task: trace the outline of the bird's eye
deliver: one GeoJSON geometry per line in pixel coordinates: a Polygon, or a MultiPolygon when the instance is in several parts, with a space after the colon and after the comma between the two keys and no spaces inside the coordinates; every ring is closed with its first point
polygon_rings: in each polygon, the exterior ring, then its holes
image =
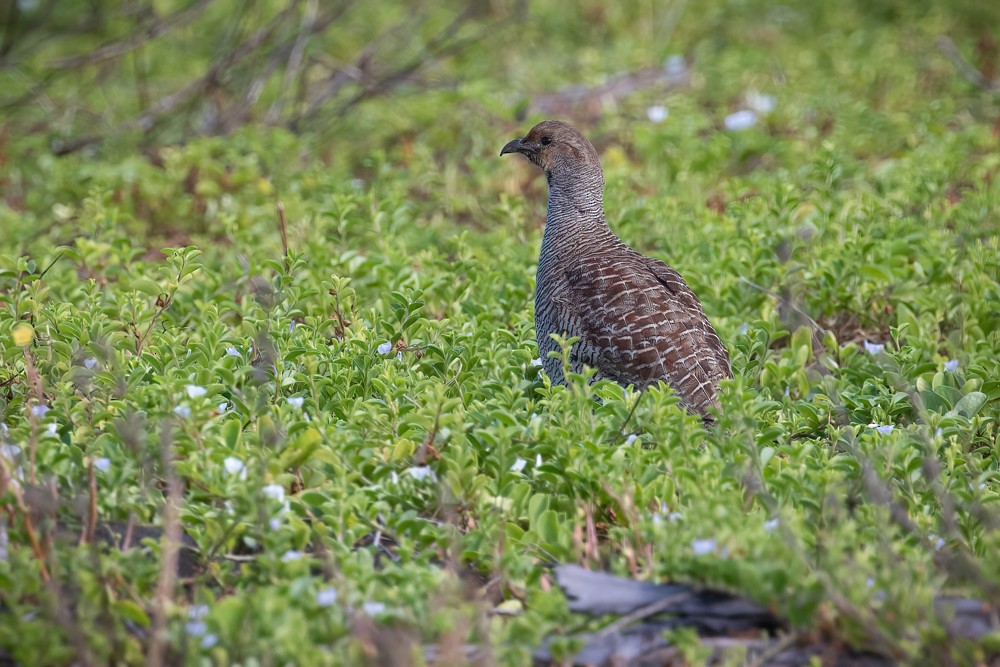
{"type": "Polygon", "coordinates": [[[552,143],[552,141],[551,137],[547,136],[543,136],[539,142],[543,145],[548,145],[552,143]]]}

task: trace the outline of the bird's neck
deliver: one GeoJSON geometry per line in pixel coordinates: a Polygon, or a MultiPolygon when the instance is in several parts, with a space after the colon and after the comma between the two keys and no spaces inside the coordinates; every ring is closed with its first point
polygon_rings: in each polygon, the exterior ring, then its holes
{"type": "Polygon", "coordinates": [[[606,223],[603,206],[604,180],[600,169],[592,170],[577,170],[570,174],[548,174],[548,206],[546,226],[543,238],[543,255],[573,250],[575,255],[591,246],[600,246],[618,240],[606,223]]]}

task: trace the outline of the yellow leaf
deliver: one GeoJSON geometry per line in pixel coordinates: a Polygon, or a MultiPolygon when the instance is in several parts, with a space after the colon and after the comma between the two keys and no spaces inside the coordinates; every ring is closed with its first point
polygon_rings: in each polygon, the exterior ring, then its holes
{"type": "Polygon", "coordinates": [[[34,332],[33,327],[29,324],[23,322],[16,325],[13,330],[12,335],[15,345],[20,346],[28,345],[32,340],[34,336],[34,332]]]}

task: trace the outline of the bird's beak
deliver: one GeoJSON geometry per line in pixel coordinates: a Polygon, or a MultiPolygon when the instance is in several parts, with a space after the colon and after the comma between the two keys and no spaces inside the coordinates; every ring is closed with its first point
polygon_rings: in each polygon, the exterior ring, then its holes
{"type": "Polygon", "coordinates": [[[525,153],[525,148],[522,137],[508,142],[502,149],[500,153],[501,156],[510,153],[525,153]]]}

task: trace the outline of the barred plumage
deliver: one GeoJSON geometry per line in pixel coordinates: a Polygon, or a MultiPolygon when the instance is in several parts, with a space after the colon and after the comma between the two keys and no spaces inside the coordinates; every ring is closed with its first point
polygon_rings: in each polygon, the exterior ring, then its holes
{"type": "Polygon", "coordinates": [[[577,129],[562,121],[543,121],[522,138],[509,142],[500,153],[519,152],[545,172],[549,189],[547,218],[536,279],[535,313],[536,337],[545,370],[554,383],[564,383],[561,363],[547,354],[559,348],[551,334],[580,337],[570,353],[571,371],[580,373],[586,365],[596,369],[595,379],[607,378],[642,389],[661,380],[670,384],[687,409],[710,420],[709,408],[716,407],[719,381],[732,375],[728,352],[702,310],[699,300],[677,272],[661,261],[641,255],[622,242],[606,223],[603,207],[604,177],[595,148],[577,129]]]}

